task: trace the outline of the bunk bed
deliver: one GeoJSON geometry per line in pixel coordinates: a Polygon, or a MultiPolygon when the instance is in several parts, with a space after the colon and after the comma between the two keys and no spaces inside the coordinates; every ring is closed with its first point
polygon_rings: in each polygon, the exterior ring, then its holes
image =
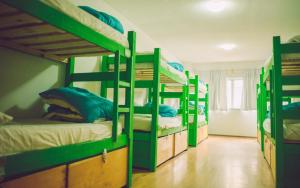
{"type": "MultiPolygon", "coordinates": [[[[135,106],[134,124],[133,165],[135,167],[155,171],[157,166],[183,151],[187,149],[187,106],[188,102],[187,79],[185,74],[170,67],[161,55],[160,49],[156,48],[153,53],[139,54],[136,57],[136,72],[135,88],[143,88],[148,90],[148,102],[152,102],[152,107],[148,108],[144,106],[135,106]],[[172,117],[164,123],[162,118],[159,114],[160,103],[166,98],[172,98],[179,99],[181,104],[179,112],[182,117],[172,117]],[[173,83],[179,83],[183,88],[181,92],[171,91],[165,91],[165,85],[173,83]],[[142,125],[148,127],[147,129],[141,129],[142,125]],[[145,121],[138,121],[142,119],[145,121]]],[[[111,65],[112,59],[108,57],[103,59],[102,69],[113,71],[113,67],[111,65]]],[[[107,93],[107,89],[111,87],[111,83],[103,84],[101,90],[104,97],[107,93]]]]}
{"type": "Polygon", "coordinates": [[[12,133],[14,128],[21,127],[24,133],[32,127],[35,134],[43,134],[46,128],[54,135],[53,140],[57,137],[62,140],[59,129],[64,130],[66,137],[70,137],[69,132],[77,132],[73,129],[80,129],[80,133],[91,130],[99,129],[104,135],[96,135],[95,140],[80,140],[76,142],[69,142],[64,145],[44,146],[40,149],[31,148],[17,151],[3,152],[0,157],[0,187],[101,187],[105,186],[118,187],[131,187],[132,167],[132,157],[133,131],[132,127],[134,87],[135,51],[136,37],[134,32],[129,32],[127,37],[117,32],[109,26],[67,1],[47,0],[30,0],[26,1],[20,0],[1,0],[0,5],[0,38],[2,46],[59,62],[66,63],[66,71],[65,86],[71,86],[74,82],[91,81],[105,81],[112,80],[114,90],[113,113],[113,118],[111,122],[91,124],[63,124],[59,122],[54,123],[44,122],[27,122],[26,126],[23,121],[14,125],[1,126],[1,132],[7,132],[12,133]],[[109,54],[114,55],[114,72],[74,73],[75,57],[84,56],[99,56],[109,54]],[[125,104],[121,106],[118,101],[119,97],[118,89],[125,86],[125,104]],[[126,66],[125,71],[120,71],[120,57],[125,58],[126,66]],[[122,129],[119,123],[119,113],[124,114],[125,122],[122,129]]]}
{"type": "Polygon", "coordinates": [[[189,79],[189,133],[189,145],[193,147],[197,146],[200,142],[206,139],[208,135],[208,130],[207,132],[208,126],[208,85],[205,85],[203,82],[199,81],[199,79],[198,75],[191,76],[189,72],[186,72],[186,74],[189,79]]]}
{"type": "Polygon", "coordinates": [[[300,166],[298,160],[300,157],[300,140],[299,119],[300,115],[299,110],[294,111],[289,109],[289,105],[284,105],[284,102],[290,103],[294,106],[298,103],[292,103],[290,98],[298,98],[300,95],[300,91],[299,87],[300,83],[300,41],[296,42],[281,43],[280,37],[273,37],[273,56],[267,60],[266,66],[262,70],[258,91],[259,109],[258,107],[259,113],[258,115],[262,150],[266,159],[272,170],[272,172],[276,181],[276,187],[280,188],[285,187],[300,187],[299,176],[300,166]],[[268,100],[270,104],[269,113],[268,112],[268,100]]]}

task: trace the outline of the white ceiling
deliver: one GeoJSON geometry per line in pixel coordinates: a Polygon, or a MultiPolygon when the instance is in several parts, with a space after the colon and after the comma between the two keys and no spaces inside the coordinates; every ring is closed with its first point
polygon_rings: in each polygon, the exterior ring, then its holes
{"type": "Polygon", "coordinates": [[[284,41],[295,35],[300,34],[300,0],[228,0],[232,5],[223,11],[216,13],[210,12],[202,8],[201,4],[208,0],[105,0],[107,4],[114,8],[148,34],[153,39],[166,48],[183,62],[191,64],[217,62],[239,62],[260,61],[265,59],[271,54],[272,38],[273,35],[280,35],[284,41]],[[225,51],[217,46],[223,43],[235,43],[238,47],[230,51],[225,51]]]}

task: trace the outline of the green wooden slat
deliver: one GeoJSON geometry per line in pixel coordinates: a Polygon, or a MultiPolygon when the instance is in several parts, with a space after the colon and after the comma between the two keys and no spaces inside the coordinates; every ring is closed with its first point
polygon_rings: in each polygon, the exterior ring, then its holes
{"type": "Polygon", "coordinates": [[[127,187],[131,187],[132,185],[132,177],[133,157],[133,124],[134,104],[134,98],[135,78],[135,73],[136,53],[136,33],[134,32],[129,32],[128,35],[129,46],[131,53],[131,57],[127,59],[126,64],[126,71],[127,69],[126,79],[130,84],[131,87],[125,89],[125,106],[129,107],[130,108],[130,112],[125,114],[125,132],[127,133],[128,145],[129,150],[128,151],[128,170],[127,187]]]}
{"type": "MultiPolygon", "coordinates": [[[[107,91],[108,85],[107,81],[102,81],[101,83],[100,94],[102,97],[107,98],[107,91]]],[[[104,56],[103,55],[101,64],[100,68],[100,72],[108,72],[108,66],[107,62],[108,56],[104,56]]],[[[112,87],[113,89],[113,86],[112,87]]]]}
{"type": "Polygon", "coordinates": [[[137,80],[139,81],[135,81],[135,88],[153,88],[153,81],[151,80],[137,80]]]}
{"type": "Polygon", "coordinates": [[[153,65],[153,72],[154,70],[153,79],[153,87],[152,100],[153,98],[152,105],[152,123],[151,127],[150,150],[150,162],[151,168],[150,167],[151,172],[156,170],[157,162],[157,142],[158,132],[157,134],[158,128],[159,108],[159,103],[160,83],[160,74],[161,68],[160,64],[161,56],[161,52],[159,48],[155,48],[154,52],[153,65]]]}
{"type": "Polygon", "coordinates": [[[201,102],[205,102],[206,100],[206,98],[199,98],[198,101],[201,102]]]}
{"type": "Polygon", "coordinates": [[[281,52],[282,54],[289,53],[300,53],[300,43],[287,43],[285,44],[281,44],[281,52]]]}
{"type": "Polygon", "coordinates": [[[189,97],[192,101],[195,97],[196,99],[196,95],[194,94],[189,94],[189,97]]]}
{"type": "Polygon", "coordinates": [[[120,87],[129,88],[130,87],[130,83],[123,81],[119,81],[119,83],[120,87]]]}
{"type": "MultiPolygon", "coordinates": [[[[94,81],[105,81],[114,80],[115,78],[115,72],[92,72],[90,73],[75,73],[71,75],[71,79],[73,82],[77,82],[94,81]]],[[[126,72],[119,72],[121,79],[125,79],[126,77],[126,72]]]]}
{"type": "Polygon", "coordinates": [[[118,109],[119,114],[120,113],[125,113],[130,112],[130,108],[120,107],[118,109]]]}
{"type": "Polygon", "coordinates": [[[67,65],[66,66],[65,84],[65,87],[72,86],[73,86],[73,83],[71,79],[71,75],[73,74],[75,69],[74,70],[75,63],[75,59],[76,58],[73,57],[69,58],[69,60],[67,65]]]}
{"type": "Polygon", "coordinates": [[[135,106],[134,109],[134,113],[139,114],[151,114],[152,112],[151,108],[138,106],[135,106]]]}
{"type": "Polygon", "coordinates": [[[300,96],[300,91],[298,90],[286,90],[282,91],[282,96],[294,97],[295,96],[300,96]]]}
{"type": "Polygon", "coordinates": [[[166,94],[165,91],[166,84],[165,86],[165,84],[161,84],[161,90],[160,94],[161,100],[161,104],[164,104],[165,99],[166,98],[162,96],[162,93],[166,94]]]}
{"type": "Polygon", "coordinates": [[[160,97],[165,98],[181,98],[183,96],[183,92],[160,92],[160,97]]]}
{"type": "Polygon", "coordinates": [[[274,65],[273,80],[274,86],[273,84],[274,90],[274,97],[272,101],[271,99],[271,105],[273,102],[274,111],[274,115],[272,119],[274,120],[275,126],[276,127],[275,132],[276,146],[275,144],[276,150],[276,188],[280,188],[284,187],[283,183],[284,173],[284,158],[283,154],[284,150],[283,139],[283,121],[281,112],[282,110],[282,80],[281,59],[281,50],[280,37],[274,37],[273,40],[273,47],[274,65]]]}
{"type": "Polygon", "coordinates": [[[120,52],[118,51],[116,51],[115,56],[115,61],[114,68],[115,72],[113,73],[114,79],[114,85],[113,102],[114,100],[113,107],[113,117],[112,122],[113,120],[112,133],[112,138],[115,142],[117,138],[118,125],[119,123],[119,91],[120,73],[120,52]]]}
{"type": "Polygon", "coordinates": [[[285,85],[300,85],[300,76],[283,76],[282,79],[282,84],[285,85]]]}

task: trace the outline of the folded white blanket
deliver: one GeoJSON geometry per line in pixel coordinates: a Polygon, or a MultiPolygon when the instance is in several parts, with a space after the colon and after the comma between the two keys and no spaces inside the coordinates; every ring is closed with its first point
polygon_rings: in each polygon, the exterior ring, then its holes
{"type": "Polygon", "coordinates": [[[11,122],[13,119],[13,117],[8,115],[1,112],[0,113],[0,125],[3,124],[5,124],[11,122]]]}

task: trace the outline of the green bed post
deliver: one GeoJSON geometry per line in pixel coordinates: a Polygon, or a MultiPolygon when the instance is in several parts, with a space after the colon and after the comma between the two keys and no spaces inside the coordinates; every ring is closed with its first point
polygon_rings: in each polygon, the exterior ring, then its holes
{"type": "Polygon", "coordinates": [[[188,112],[189,108],[188,110],[189,106],[188,108],[189,99],[188,95],[189,95],[188,91],[188,87],[190,86],[187,85],[183,85],[183,94],[181,98],[182,98],[183,109],[182,118],[182,122],[183,126],[187,127],[187,128],[189,127],[188,124],[189,113],[188,112]]]}
{"type": "MultiPolygon", "coordinates": [[[[103,56],[102,58],[100,71],[103,72],[108,72],[109,66],[108,60],[108,56],[103,56]]],[[[102,97],[107,98],[107,83],[106,81],[102,81],[101,83],[101,87],[100,94],[102,97]]]]}
{"type": "Polygon", "coordinates": [[[152,124],[150,140],[150,164],[151,164],[150,168],[151,172],[156,170],[157,158],[157,142],[158,132],[157,134],[158,128],[159,109],[159,105],[160,85],[160,50],[159,48],[155,48],[154,53],[154,62],[153,67],[154,71],[153,76],[153,89],[152,96],[153,94],[152,109],[152,124]]]}
{"type": "Polygon", "coordinates": [[[208,125],[209,115],[208,111],[209,113],[209,99],[208,90],[209,88],[207,83],[206,85],[206,91],[207,89],[205,96],[205,116],[207,125],[208,125]]]}
{"type": "Polygon", "coordinates": [[[115,54],[114,69],[115,73],[114,74],[114,87],[113,102],[114,100],[113,107],[113,115],[114,113],[113,119],[112,136],[113,141],[116,141],[117,139],[118,122],[119,118],[119,90],[120,84],[119,86],[120,80],[120,53],[118,50],[115,54]]]}
{"type": "Polygon", "coordinates": [[[276,130],[275,125],[276,127],[275,122],[273,117],[274,115],[274,109],[275,111],[274,104],[274,67],[273,65],[269,72],[270,78],[270,94],[269,98],[270,102],[270,116],[271,132],[271,137],[274,138],[275,138],[275,128],[276,130]]]}
{"type": "MultiPolygon", "coordinates": [[[[166,85],[165,84],[161,84],[161,92],[164,92],[165,90],[166,85]]],[[[165,101],[163,96],[162,98],[161,96],[161,104],[164,104],[164,100],[165,101]]]]}
{"type": "MultiPolygon", "coordinates": [[[[261,93],[259,98],[260,110],[262,106],[261,105],[265,102],[264,99],[265,91],[263,85],[264,72],[264,68],[262,68],[262,73],[260,75],[260,83],[259,81],[260,91],[261,93]]],[[[263,122],[262,111],[260,111],[259,120],[259,124],[261,135],[261,149],[263,153],[264,150],[264,133],[263,122]]]]}
{"type": "Polygon", "coordinates": [[[189,79],[189,85],[193,85],[194,86],[194,90],[193,95],[190,95],[189,101],[194,101],[193,109],[191,110],[191,114],[193,114],[193,123],[192,121],[189,125],[189,140],[188,142],[189,146],[196,147],[197,145],[197,137],[198,119],[198,113],[199,95],[199,76],[197,75],[194,76],[194,78],[190,78],[189,73],[187,70],[186,74],[189,79]]]}
{"type": "Polygon", "coordinates": [[[125,106],[129,109],[129,113],[125,113],[125,130],[128,137],[128,174],[127,187],[132,187],[132,176],[133,156],[133,125],[134,105],[134,98],[135,78],[135,72],[136,52],[136,33],[132,31],[131,30],[128,34],[129,47],[131,52],[131,56],[126,62],[126,71],[127,75],[126,76],[127,80],[130,84],[130,86],[125,89],[126,100],[125,98],[125,106]]]}
{"type": "Polygon", "coordinates": [[[68,86],[72,87],[73,86],[72,77],[71,79],[73,72],[74,74],[75,68],[75,59],[76,58],[72,57],[71,58],[70,57],[66,66],[65,82],[65,87],[69,87],[68,86]]]}
{"type": "Polygon", "coordinates": [[[281,49],[280,38],[281,37],[277,36],[273,38],[273,45],[274,67],[274,71],[273,75],[274,75],[273,79],[274,85],[274,96],[273,100],[274,104],[274,115],[273,117],[275,125],[275,131],[276,147],[275,145],[276,151],[276,186],[277,188],[281,188],[285,185],[283,184],[284,174],[284,157],[283,152],[284,154],[283,133],[283,127],[282,106],[282,80],[281,59],[281,49]]]}

